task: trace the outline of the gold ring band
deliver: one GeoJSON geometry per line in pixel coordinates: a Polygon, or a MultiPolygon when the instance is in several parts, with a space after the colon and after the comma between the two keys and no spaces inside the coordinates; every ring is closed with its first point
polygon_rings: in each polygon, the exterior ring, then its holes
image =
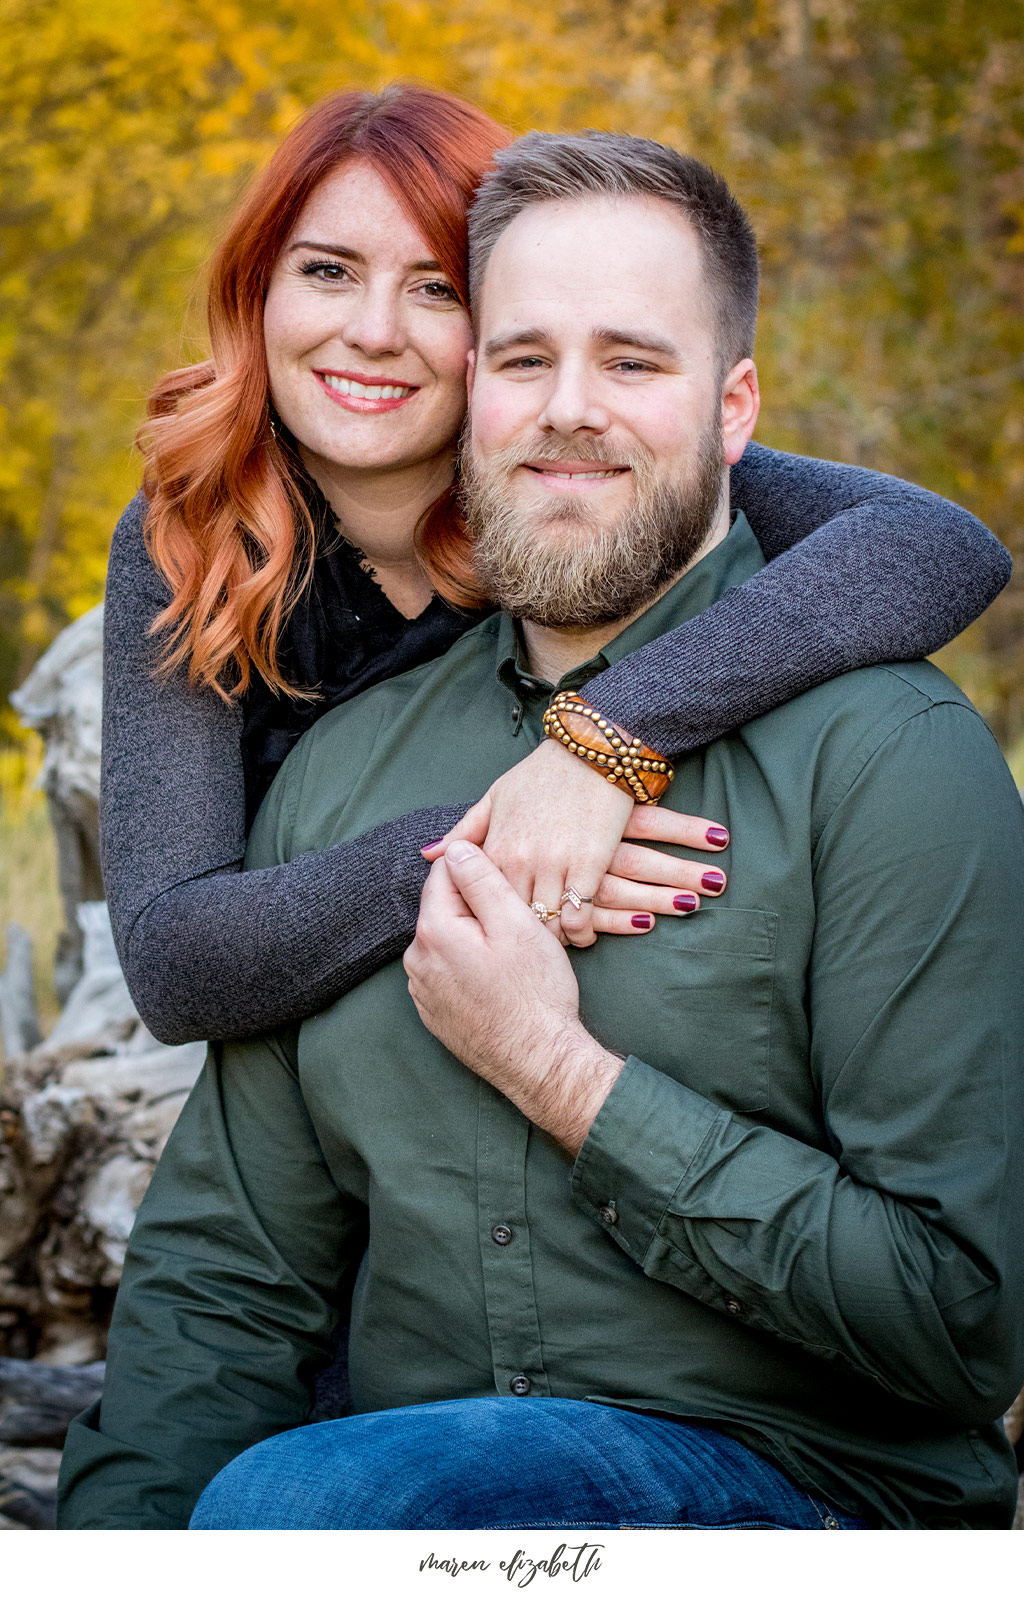
{"type": "Polygon", "coordinates": [[[572,884],[566,886],[560,900],[560,907],[569,902],[576,910],[580,910],[584,904],[593,904],[593,897],[581,894],[572,884]]]}
{"type": "Polygon", "coordinates": [[[559,912],[549,910],[545,904],[539,901],[533,901],[530,905],[530,909],[538,918],[543,925],[546,925],[549,920],[555,920],[559,917],[559,912]]]}

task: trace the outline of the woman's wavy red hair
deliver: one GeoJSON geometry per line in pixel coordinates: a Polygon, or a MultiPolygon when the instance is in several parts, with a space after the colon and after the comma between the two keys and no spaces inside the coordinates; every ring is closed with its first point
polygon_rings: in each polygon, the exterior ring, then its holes
{"type": "MultiPolygon", "coordinates": [[[[153,626],[169,635],[163,665],[167,672],[186,665],[193,687],[212,686],[228,699],[246,690],[254,670],[278,691],[302,697],[304,690],[285,681],[276,659],[282,624],[309,582],[314,556],[312,523],[300,490],[292,455],[273,433],[263,332],[263,307],[273,267],[313,190],[342,164],[356,157],[371,164],[390,187],[468,306],[467,212],[477,186],[511,135],[482,112],[449,94],[414,85],[392,85],[379,94],[346,91],[321,100],[289,134],[248,192],[212,260],[207,307],[211,360],[166,374],[153,390],[138,441],[145,457],[144,486],[150,502],[146,533],[151,558],[172,589],[172,598],[153,626]]],[[[436,588],[456,605],[479,606],[482,601],[454,487],[432,504],[418,529],[418,552],[436,588]]]]}

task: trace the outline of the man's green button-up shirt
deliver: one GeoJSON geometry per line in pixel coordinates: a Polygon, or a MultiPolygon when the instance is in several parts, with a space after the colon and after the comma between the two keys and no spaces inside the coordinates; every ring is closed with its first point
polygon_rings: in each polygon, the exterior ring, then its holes
{"type": "MultiPolygon", "coordinates": [[[[138,1219],[117,1306],[103,1408],[72,1428],[63,1473],[63,1526],[180,1527],[207,1480],[242,1448],[308,1417],[310,1377],[329,1359],[334,1327],[351,1318],[351,1387],[357,1411],[492,1394],[573,1397],[710,1422],[769,1456],[807,1490],[887,1526],[1010,1526],[1017,1473],[998,1418],[1024,1376],[1024,815],[1010,776],[981,718],[936,668],[918,664],[856,672],[817,688],[682,762],[664,805],[729,823],[728,894],[639,938],[606,938],[574,956],[586,1026],[627,1061],[575,1162],[421,1026],[397,960],[296,1031],[216,1048],[172,1137],[138,1219]]],[[[247,865],[262,868],[331,845],[421,805],[471,800],[537,742],[552,689],[523,671],[513,624],[493,616],[436,661],[335,709],[306,734],[283,768],[253,830],[247,865]]],[[[720,544],[563,688],[697,614],[762,563],[742,516],[720,544]]]]}

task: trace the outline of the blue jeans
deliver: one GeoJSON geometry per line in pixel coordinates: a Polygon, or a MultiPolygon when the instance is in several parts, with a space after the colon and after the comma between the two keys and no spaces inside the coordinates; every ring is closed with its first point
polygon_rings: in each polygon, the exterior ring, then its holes
{"type": "Polygon", "coordinates": [[[495,1397],[440,1402],[359,1415],[294,1429],[255,1445],[228,1464],[206,1488],[192,1516],[191,1529],[367,1529],[756,1528],[806,1529],[857,1528],[867,1525],[806,1494],[769,1461],[716,1430],[582,1401],[495,1397]]]}

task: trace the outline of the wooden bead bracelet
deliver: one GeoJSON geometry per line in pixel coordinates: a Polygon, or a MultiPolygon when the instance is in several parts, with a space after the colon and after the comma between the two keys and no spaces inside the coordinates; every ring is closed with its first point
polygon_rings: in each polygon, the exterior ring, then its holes
{"type": "Polygon", "coordinates": [[[577,694],[563,691],[557,694],[544,714],[543,725],[545,735],[561,743],[573,754],[595,766],[608,781],[629,795],[637,804],[656,805],[674,777],[674,770],[666,760],[636,737],[632,737],[609,721],[577,694]]]}

